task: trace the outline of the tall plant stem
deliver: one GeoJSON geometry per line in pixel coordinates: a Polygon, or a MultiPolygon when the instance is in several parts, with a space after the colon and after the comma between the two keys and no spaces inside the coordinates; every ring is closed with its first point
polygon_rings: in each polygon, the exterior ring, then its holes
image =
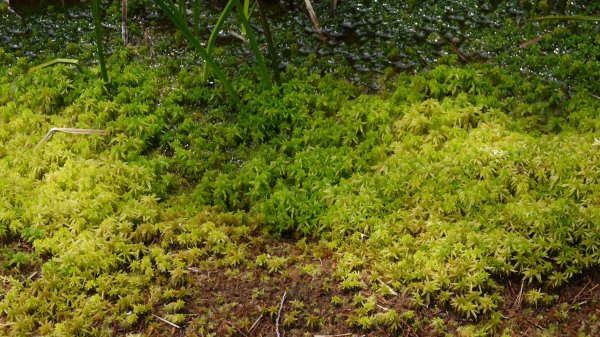
{"type": "Polygon", "coordinates": [[[192,12],[192,16],[193,32],[195,36],[199,37],[200,31],[199,27],[200,23],[200,0],[191,0],[192,12]]]}
{"type": "MultiPolygon", "coordinates": [[[[224,24],[226,19],[229,15],[235,6],[235,0],[230,0],[222,11],[216,23],[211,32],[207,45],[206,49],[208,54],[212,55],[216,42],[219,33],[224,24]]],[[[203,73],[203,80],[206,81],[208,80],[209,70],[208,65],[205,65],[203,73]]]]}
{"type": "MultiPolygon", "coordinates": [[[[178,0],[178,7],[182,17],[185,18],[187,15],[186,4],[185,0],[178,0]]],[[[187,24],[187,20],[185,20],[186,25],[187,24]]]]}
{"type": "Polygon", "coordinates": [[[277,55],[270,30],[270,28],[267,17],[264,11],[262,0],[257,0],[258,8],[261,20],[261,25],[263,29],[268,47],[271,64],[271,68],[273,72],[274,77],[274,81],[279,84],[281,81],[279,72],[277,55]]]}
{"type": "Polygon", "coordinates": [[[205,64],[208,66],[219,81],[225,88],[236,105],[241,105],[241,102],[236,92],[220,68],[214,61],[205,48],[203,48],[198,37],[193,34],[181,14],[181,13],[171,0],[154,0],[158,5],[177,27],[182,34],[200,55],[204,60],[205,64]]]}
{"type": "Polygon", "coordinates": [[[262,86],[266,89],[270,89],[272,85],[271,79],[269,75],[267,66],[258,46],[258,44],[252,32],[250,24],[248,19],[243,12],[243,8],[239,1],[240,0],[233,0],[235,3],[237,9],[237,13],[242,25],[246,30],[246,37],[248,40],[249,45],[256,58],[258,65],[258,70],[261,76],[261,82],[262,86]]]}
{"type": "MultiPolygon", "coordinates": [[[[532,25],[531,21],[528,21],[526,27],[526,32],[525,30],[526,38],[529,40],[531,37],[532,25]]],[[[538,1],[540,0],[535,0],[532,8],[529,15],[530,18],[534,17],[538,5],[538,1]]]]}
{"type": "Polygon", "coordinates": [[[95,37],[98,57],[100,64],[101,71],[102,77],[105,83],[109,82],[108,76],[106,68],[104,51],[103,44],[103,40],[101,26],[101,18],[99,0],[92,0],[92,11],[94,22],[95,37]]]}

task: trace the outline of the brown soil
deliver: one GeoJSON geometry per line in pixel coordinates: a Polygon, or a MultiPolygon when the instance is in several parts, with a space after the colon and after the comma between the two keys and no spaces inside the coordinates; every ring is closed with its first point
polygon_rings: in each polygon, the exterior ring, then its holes
{"type": "MultiPolygon", "coordinates": [[[[431,307],[413,308],[407,295],[400,294],[383,298],[366,288],[359,291],[364,298],[376,295],[379,313],[392,309],[399,313],[414,309],[415,316],[396,331],[378,329],[367,331],[349,325],[348,318],[352,316],[356,307],[353,303],[356,292],[343,292],[334,276],[337,255],[316,243],[309,243],[308,248],[300,249],[296,243],[279,239],[268,242],[258,239],[248,243],[248,262],[239,267],[221,266],[218,260],[208,261],[193,270],[189,296],[185,310],[190,316],[183,328],[176,329],[162,323],[153,325],[156,329],[140,326],[147,336],[161,335],[184,336],[242,336],[354,336],[442,336],[446,333],[461,335],[461,325],[484,325],[486,316],[477,321],[465,320],[447,308],[431,307]],[[270,271],[266,268],[256,267],[253,263],[259,254],[268,254],[273,257],[287,257],[287,264],[279,271],[270,271]],[[446,324],[441,330],[435,330],[430,323],[433,318],[441,318],[446,324]],[[312,274],[303,269],[308,263],[320,267],[320,273],[312,274]],[[331,304],[334,296],[341,298],[341,303],[331,304]],[[285,292],[285,302],[279,308],[285,292]]],[[[599,336],[600,331],[600,275],[600,271],[590,271],[561,289],[547,292],[560,295],[551,305],[534,307],[527,304],[523,296],[530,288],[525,283],[520,297],[520,282],[513,280],[507,281],[503,294],[504,301],[501,309],[505,319],[500,328],[490,335],[499,335],[504,331],[513,336],[599,336]]]]}

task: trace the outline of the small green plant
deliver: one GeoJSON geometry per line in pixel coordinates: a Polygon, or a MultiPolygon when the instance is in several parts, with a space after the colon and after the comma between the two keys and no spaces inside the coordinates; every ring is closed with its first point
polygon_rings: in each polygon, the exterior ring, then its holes
{"type": "Polygon", "coordinates": [[[305,325],[307,329],[311,331],[315,331],[319,329],[322,325],[322,323],[321,319],[318,315],[314,314],[310,314],[305,317],[305,325]]]}
{"type": "Polygon", "coordinates": [[[331,304],[337,307],[343,305],[344,301],[341,297],[334,295],[331,299],[331,304]]]}

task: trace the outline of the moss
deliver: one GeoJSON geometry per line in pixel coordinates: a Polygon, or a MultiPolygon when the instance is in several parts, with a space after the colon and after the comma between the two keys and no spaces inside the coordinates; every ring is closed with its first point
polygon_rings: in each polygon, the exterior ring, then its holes
{"type": "MultiPolygon", "coordinates": [[[[487,320],[490,329],[500,329],[501,279],[517,278],[535,286],[524,293],[528,305],[548,305],[557,289],[598,265],[598,148],[593,144],[600,128],[598,101],[584,88],[571,98],[560,86],[483,64],[457,68],[446,65],[415,75],[398,76],[393,90],[380,96],[366,94],[332,75],[311,74],[304,68],[283,73],[284,83],[270,91],[257,91],[251,78],[240,78],[236,85],[246,104],[238,111],[218,91],[198,85],[194,68],[179,72],[181,61],[165,61],[164,66],[152,67],[137,60],[131,49],[116,50],[109,61],[113,79],[113,96],[105,91],[94,72],[81,73],[61,65],[29,74],[27,59],[17,59],[10,76],[0,76],[0,239],[8,245],[0,254],[5,292],[0,301],[1,320],[12,323],[0,326],[3,335],[82,335],[120,329],[161,334],[158,322],[149,322],[153,314],[177,324],[193,327],[198,333],[216,333],[219,327],[190,316],[200,306],[196,289],[204,267],[227,277],[262,282],[248,298],[257,300],[271,293],[276,282],[297,281],[300,277],[319,279],[327,308],[353,302],[355,312],[336,321],[344,321],[357,329],[386,329],[394,333],[418,322],[409,309],[378,313],[377,291],[389,298],[399,291],[411,298],[415,313],[430,306],[450,307],[458,316],[487,320]],[[108,136],[57,135],[38,150],[31,149],[52,126],[102,129],[110,131],[108,136]],[[304,238],[286,252],[263,247],[268,240],[304,238]],[[312,237],[322,240],[319,244],[310,243],[312,237]]],[[[282,323],[286,328],[301,326],[316,331],[326,324],[320,312],[301,313],[300,302],[293,302],[282,323]]],[[[237,305],[226,294],[212,295],[223,313],[237,305]]],[[[279,308],[274,302],[258,310],[274,322],[279,308]]],[[[585,73],[596,64],[574,63],[571,71],[585,73]]],[[[460,334],[476,334],[483,326],[461,326],[460,334]]],[[[447,329],[439,320],[432,320],[430,328],[443,334],[447,329]]],[[[555,314],[561,320],[570,313],[566,309],[555,314]]],[[[2,66],[0,74],[9,74],[8,66],[2,66]]]]}

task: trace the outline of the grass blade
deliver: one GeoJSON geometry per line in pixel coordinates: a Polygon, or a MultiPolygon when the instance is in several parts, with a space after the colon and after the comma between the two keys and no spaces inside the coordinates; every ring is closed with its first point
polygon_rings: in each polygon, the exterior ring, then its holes
{"type": "Polygon", "coordinates": [[[101,73],[103,79],[105,83],[109,82],[106,66],[103,44],[102,32],[101,27],[101,16],[100,9],[99,0],[92,0],[92,12],[94,21],[95,39],[98,54],[98,58],[100,63],[101,73]]]}
{"type": "Polygon", "coordinates": [[[237,13],[242,25],[246,30],[246,37],[249,43],[250,48],[255,55],[258,65],[258,69],[261,76],[261,83],[265,89],[270,89],[272,86],[272,84],[264,58],[261,53],[256,40],[252,32],[251,27],[247,18],[243,13],[243,9],[239,1],[240,0],[233,0],[237,8],[237,13]]]}
{"type": "Polygon", "coordinates": [[[257,0],[258,8],[261,20],[261,24],[263,29],[269,50],[269,55],[271,63],[271,68],[274,75],[274,79],[276,83],[280,83],[280,77],[278,65],[279,64],[269,25],[267,16],[264,10],[262,0],[257,0]]]}
{"type": "Polygon", "coordinates": [[[200,32],[199,30],[200,20],[200,0],[191,0],[192,12],[192,16],[193,32],[195,36],[199,36],[200,32]]]}
{"type": "Polygon", "coordinates": [[[75,65],[77,67],[79,71],[83,73],[83,69],[80,64],[79,61],[80,60],[72,59],[61,58],[57,58],[50,61],[31,67],[29,70],[30,73],[38,70],[58,63],[69,64],[75,65]]]}
{"type": "MultiPolygon", "coordinates": [[[[224,24],[226,18],[228,17],[235,5],[235,0],[229,0],[225,7],[218,18],[217,22],[212,30],[207,46],[207,54],[212,55],[213,50],[220,31],[224,24]]],[[[206,82],[208,80],[209,68],[205,65],[203,74],[203,78],[206,82]]]]}
{"type": "Polygon", "coordinates": [[[158,5],[161,9],[167,15],[197,52],[199,52],[205,63],[225,88],[236,105],[240,105],[241,103],[237,94],[233,87],[219,67],[208,53],[205,48],[203,48],[198,37],[194,35],[187,25],[186,21],[171,0],[155,0],[158,5]]]}
{"type": "Polygon", "coordinates": [[[527,20],[530,21],[534,21],[538,22],[545,21],[556,21],[554,20],[563,21],[600,21],[600,17],[596,16],[570,15],[559,15],[555,16],[549,16],[537,17],[529,19],[527,20]]]}

